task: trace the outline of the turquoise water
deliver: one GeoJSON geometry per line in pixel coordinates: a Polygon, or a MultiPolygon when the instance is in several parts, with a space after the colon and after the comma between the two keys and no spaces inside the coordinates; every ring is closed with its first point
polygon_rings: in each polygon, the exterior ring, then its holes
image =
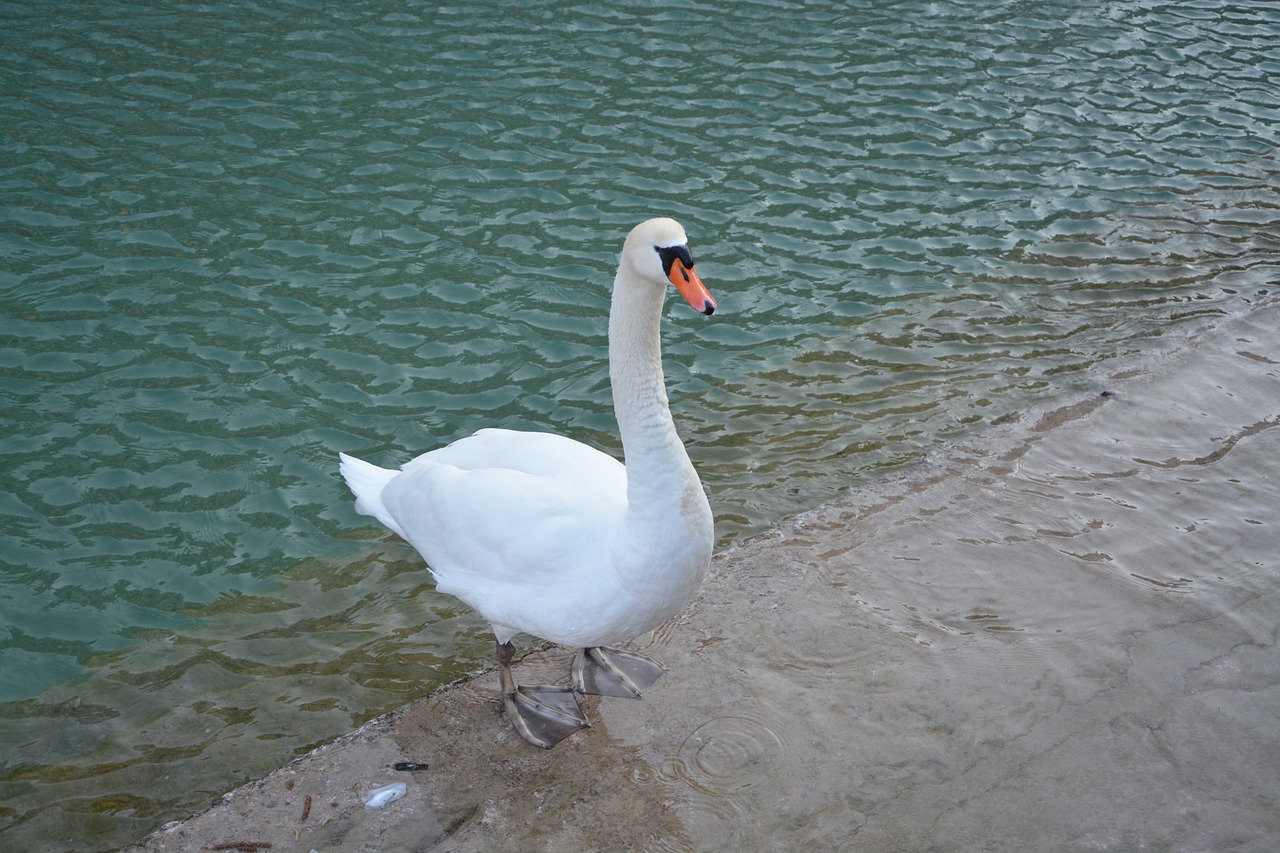
{"type": "Polygon", "coordinates": [[[0,4],[0,534],[0,833],[36,833],[67,850],[116,846],[384,710],[489,662],[488,628],[450,599],[434,595],[411,551],[355,514],[334,463],[339,449],[388,465],[487,425],[556,430],[616,451],[605,364],[605,314],[614,261],[628,227],[653,213],[680,218],[720,310],[706,320],[672,299],[664,332],[672,405],[728,545],[933,450],[1017,408],[1087,384],[1120,359],[1158,346],[1273,289],[1280,263],[1280,8],[1269,2],[984,3],[476,4],[454,7],[376,0],[350,7],[269,0],[230,4],[0,4]]]}

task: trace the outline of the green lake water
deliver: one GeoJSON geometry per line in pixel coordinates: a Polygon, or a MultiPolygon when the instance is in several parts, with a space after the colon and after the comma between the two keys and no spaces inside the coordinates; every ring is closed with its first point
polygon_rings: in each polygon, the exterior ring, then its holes
{"type": "Polygon", "coordinates": [[[924,456],[1016,409],[1095,383],[1102,372],[1274,291],[1280,265],[1280,7],[1271,2],[478,3],[451,7],[416,2],[341,4],[267,0],[222,4],[0,4],[0,838],[43,837],[54,851],[116,847],[398,704],[491,663],[488,626],[452,599],[435,594],[413,551],[355,512],[335,465],[340,450],[389,466],[487,425],[557,431],[617,452],[605,363],[606,314],[616,254],[629,227],[652,214],[679,218],[720,310],[704,319],[671,298],[663,331],[673,413],[710,494],[722,547],[924,456]]]}

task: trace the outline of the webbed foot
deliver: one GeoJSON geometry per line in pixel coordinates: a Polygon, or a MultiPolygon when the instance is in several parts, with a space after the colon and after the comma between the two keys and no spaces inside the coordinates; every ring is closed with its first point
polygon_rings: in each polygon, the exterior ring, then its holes
{"type": "Polygon", "coordinates": [[[525,687],[516,685],[510,667],[515,648],[510,642],[498,644],[499,675],[505,710],[516,731],[529,743],[545,749],[549,749],[572,734],[589,726],[572,689],[568,687],[540,686],[525,687]]]}
{"type": "Polygon", "coordinates": [[[514,692],[504,694],[504,704],[508,717],[519,734],[529,743],[548,750],[564,739],[589,725],[571,688],[563,687],[535,686],[531,687],[517,687],[514,692]]]}
{"type": "Polygon", "coordinates": [[[642,690],[646,689],[665,673],[665,668],[655,660],[639,653],[611,647],[593,647],[588,649],[580,649],[575,657],[572,669],[573,685],[580,692],[622,698],[640,698],[642,690]]]}

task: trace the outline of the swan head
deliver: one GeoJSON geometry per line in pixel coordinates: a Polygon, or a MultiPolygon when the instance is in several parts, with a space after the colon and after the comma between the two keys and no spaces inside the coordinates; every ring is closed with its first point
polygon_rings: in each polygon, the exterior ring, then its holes
{"type": "Polygon", "coordinates": [[[685,231],[679,223],[670,218],[654,218],[641,223],[630,232],[624,246],[621,263],[640,279],[664,286],[668,283],[673,284],[690,305],[699,312],[708,315],[714,312],[716,304],[695,270],[685,231]]]}

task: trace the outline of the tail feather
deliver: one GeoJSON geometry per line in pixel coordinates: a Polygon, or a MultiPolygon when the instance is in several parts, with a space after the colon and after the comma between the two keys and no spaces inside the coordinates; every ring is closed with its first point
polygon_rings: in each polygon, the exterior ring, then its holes
{"type": "Polygon", "coordinates": [[[400,471],[385,469],[340,452],[340,472],[356,497],[355,508],[358,513],[374,517],[387,527],[404,538],[404,532],[386,509],[381,500],[381,491],[400,471]]]}

